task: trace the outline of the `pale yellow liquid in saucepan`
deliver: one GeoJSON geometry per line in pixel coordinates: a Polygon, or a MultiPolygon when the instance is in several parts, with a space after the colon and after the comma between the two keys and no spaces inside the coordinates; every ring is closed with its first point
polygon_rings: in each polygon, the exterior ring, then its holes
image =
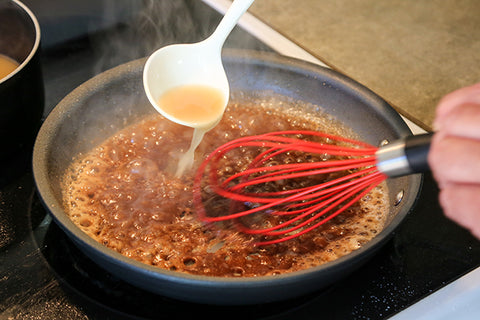
{"type": "Polygon", "coordinates": [[[14,71],[19,65],[16,61],[2,54],[0,54],[0,81],[14,71]]]}

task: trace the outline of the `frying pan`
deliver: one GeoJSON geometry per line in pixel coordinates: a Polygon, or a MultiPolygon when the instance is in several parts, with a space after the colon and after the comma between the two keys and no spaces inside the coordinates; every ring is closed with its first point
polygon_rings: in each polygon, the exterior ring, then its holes
{"type": "MultiPolygon", "coordinates": [[[[412,208],[420,191],[422,175],[415,175],[387,180],[392,205],[384,230],[361,248],[341,258],[323,265],[305,270],[281,275],[246,278],[228,278],[190,275],[158,268],[135,261],[101,245],[81,231],[67,216],[62,208],[61,176],[77,153],[88,151],[122,128],[155,111],[149,104],[143,89],[142,74],[145,59],[139,59],[104,72],[81,85],[62,100],[54,109],[41,127],[34,147],[33,160],[34,177],[41,199],[55,221],[80,249],[96,263],[118,277],[136,286],[161,295],[192,302],[223,305],[241,305],[274,302],[303,295],[326,287],[346,276],[364,263],[391,237],[393,232],[412,208]]],[[[335,71],[302,61],[269,53],[233,50],[224,50],[223,58],[225,67],[231,86],[231,99],[243,98],[256,99],[273,95],[292,101],[301,101],[307,112],[314,114],[319,106],[339,121],[352,128],[365,141],[377,146],[383,139],[392,140],[410,135],[410,130],[395,110],[383,100],[368,89],[335,71]]]]}

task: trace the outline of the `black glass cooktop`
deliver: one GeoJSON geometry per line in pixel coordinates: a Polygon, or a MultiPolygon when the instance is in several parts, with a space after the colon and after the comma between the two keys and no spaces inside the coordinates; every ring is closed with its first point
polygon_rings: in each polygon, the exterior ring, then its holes
{"type": "MultiPolygon", "coordinates": [[[[98,266],[82,253],[52,221],[37,196],[29,164],[31,153],[27,150],[20,161],[10,161],[9,175],[4,177],[0,186],[0,319],[161,319],[165,318],[188,319],[201,316],[212,318],[249,319],[386,319],[480,265],[480,243],[466,231],[444,217],[437,201],[438,189],[430,174],[425,175],[423,188],[416,207],[397,230],[391,240],[366,264],[348,277],[319,292],[279,303],[238,307],[201,305],[179,301],[153,294],[129,285],[98,266]]],[[[153,49],[143,43],[155,40],[158,47],[175,42],[193,42],[206,38],[215,27],[221,16],[199,1],[157,1],[157,7],[150,2],[142,2],[143,6],[116,22],[70,37],[65,36],[43,48],[43,62],[46,91],[46,116],[60,99],[77,86],[98,73],[122,63],[148,55],[153,49]],[[162,16],[180,15],[181,19],[162,24],[156,29],[146,25],[146,12],[168,10],[169,14],[162,16]],[[180,25],[191,26],[181,32],[173,32],[180,25]],[[203,26],[189,33],[195,25],[203,26]]],[[[245,48],[271,51],[266,46],[237,27],[226,43],[227,47],[245,48]]],[[[55,22],[55,16],[43,12],[47,31],[55,22]]]]}

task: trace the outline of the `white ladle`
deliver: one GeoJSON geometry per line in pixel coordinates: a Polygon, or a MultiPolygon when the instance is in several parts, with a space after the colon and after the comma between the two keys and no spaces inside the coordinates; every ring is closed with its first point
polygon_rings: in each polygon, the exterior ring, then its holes
{"type": "Polygon", "coordinates": [[[190,148],[181,160],[177,172],[177,176],[181,175],[185,169],[193,164],[193,155],[196,148],[201,141],[205,133],[216,125],[222,117],[228,102],[230,92],[228,80],[221,59],[221,52],[224,42],[239,19],[255,0],[235,0],[230,7],[212,35],[204,41],[192,44],[177,44],[164,47],[153,53],[146,62],[143,74],[143,82],[146,94],[151,104],[166,118],[177,123],[194,128],[194,134],[190,148]],[[188,121],[183,120],[165,111],[159,103],[160,97],[171,89],[190,85],[199,85],[217,89],[223,100],[222,109],[214,116],[206,122],[188,121]]]}

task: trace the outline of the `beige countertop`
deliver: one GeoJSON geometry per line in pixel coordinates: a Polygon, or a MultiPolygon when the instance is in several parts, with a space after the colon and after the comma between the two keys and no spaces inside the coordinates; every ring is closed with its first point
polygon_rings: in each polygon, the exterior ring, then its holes
{"type": "Polygon", "coordinates": [[[386,100],[402,114],[426,130],[431,130],[436,105],[442,96],[454,90],[480,81],[480,1],[475,0],[298,0],[257,0],[248,11],[331,67],[368,87],[386,100]]]}

